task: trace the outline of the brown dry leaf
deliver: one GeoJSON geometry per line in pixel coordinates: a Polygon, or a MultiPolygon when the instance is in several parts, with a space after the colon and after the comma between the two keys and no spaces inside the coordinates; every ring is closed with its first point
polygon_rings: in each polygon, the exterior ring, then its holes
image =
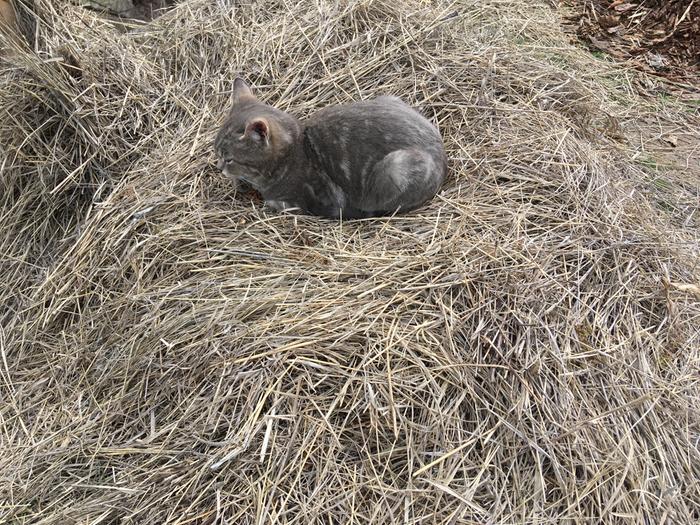
{"type": "Polygon", "coordinates": [[[620,16],[611,14],[609,15],[604,15],[599,18],[599,24],[604,28],[612,27],[618,25],[620,21],[620,16]]]}
{"type": "Polygon", "coordinates": [[[609,43],[605,41],[599,39],[595,37],[591,36],[589,40],[594,46],[600,50],[604,51],[609,52],[611,51],[611,47],[609,43]]]}

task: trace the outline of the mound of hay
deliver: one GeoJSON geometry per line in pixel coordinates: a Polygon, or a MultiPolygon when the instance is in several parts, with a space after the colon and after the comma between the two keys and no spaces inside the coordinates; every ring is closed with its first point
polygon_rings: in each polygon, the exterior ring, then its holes
{"type": "Polygon", "coordinates": [[[0,523],[319,523],[692,523],[700,519],[700,312],[697,181],[663,186],[624,137],[628,111],[647,111],[614,70],[567,44],[551,8],[524,2],[462,0],[454,4],[418,1],[187,1],[147,25],[118,27],[79,7],[36,0],[23,19],[32,27],[31,46],[8,41],[1,76],[0,271],[0,523]],[[450,157],[450,178],[430,205],[407,216],[342,223],[270,212],[246,196],[238,195],[214,167],[212,140],[229,104],[231,80],[242,71],[263,99],[302,116],[326,105],[389,93],[403,97],[439,125],[450,157]]]}

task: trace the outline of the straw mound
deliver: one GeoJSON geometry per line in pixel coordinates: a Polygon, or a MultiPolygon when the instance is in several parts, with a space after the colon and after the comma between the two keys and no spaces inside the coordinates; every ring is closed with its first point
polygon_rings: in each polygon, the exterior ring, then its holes
{"type": "MultiPolygon", "coordinates": [[[[700,518],[700,380],[697,208],[694,180],[665,192],[662,208],[653,173],[632,158],[602,78],[613,74],[564,42],[550,8],[497,1],[464,2],[446,9],[421,2],[357,1],[316,3],[272,0],[251,5],[203,0],[184,3],[150,24],[125,32],[76,7],[36,0],[38,55],[16,46],[3,68],[0,92],[2,157],[0,243],[4,311],[0,313],[0,521],[16,523],[427,523],[695,522],[700,518]],[[213,166],[212,139],[229,103],[231,79],[242,71],[265,100],[303,116],[324,105],[385,93],[400,95],[440,125],[451,161],[450,177],[440,195],[423,209],[404,217],[343,223],[272,213],[234,191],[213,166]]],[[[615,97],[641,107],[632,94],[619,93],[615,97]]]]}

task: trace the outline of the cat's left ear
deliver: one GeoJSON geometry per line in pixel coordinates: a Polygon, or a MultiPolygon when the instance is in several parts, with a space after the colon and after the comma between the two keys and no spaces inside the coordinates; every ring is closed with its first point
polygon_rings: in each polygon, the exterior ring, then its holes
{"type": "Polygon", "coordinates": [[[246,100],[257,100],[255,96],[252,92],[250,88],[241,77],[237,77],[234,81],[233,86],[233,101],[235,105],[246,100]]]}
{"type": "Polygon", "coordinates": [[[254,118],[247,123],[245,130],[244,137],[249,138],[257,142],[264,142],[265,144],[269,143],[269,138],[270,130],[268,122],[263,118],[254,118]]]}

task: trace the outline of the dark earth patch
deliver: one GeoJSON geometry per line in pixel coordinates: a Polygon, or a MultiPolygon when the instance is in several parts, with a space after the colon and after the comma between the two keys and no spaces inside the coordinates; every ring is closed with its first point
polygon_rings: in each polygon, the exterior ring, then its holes
{"type": "Polygon", "coordinates": [[[594,50],[605,52],[618,59],[631,60],[638,67],[648,72],[666,77],[671,80],[700,86],[700,0],[644,0],[640,1],[612,0],[576,0],[573,4],[576,14],[568,21],[573,23],[578,37],[594,50]]]}

